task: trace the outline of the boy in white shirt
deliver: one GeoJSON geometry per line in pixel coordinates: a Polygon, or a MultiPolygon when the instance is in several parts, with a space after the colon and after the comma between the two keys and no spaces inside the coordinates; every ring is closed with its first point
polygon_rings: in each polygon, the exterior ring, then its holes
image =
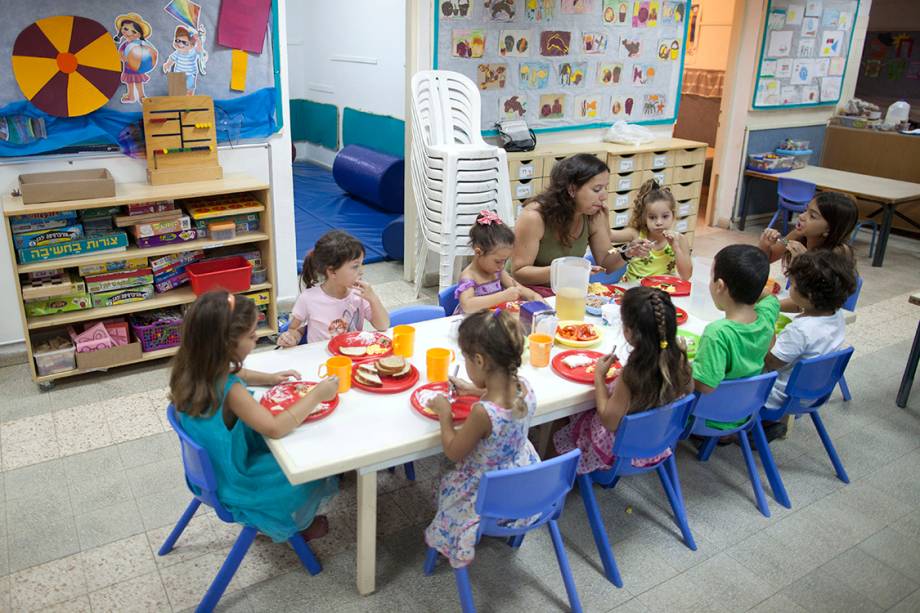
{"type": "MultiPolygon", "coordinates": [[[[856,274],[853,259],[830,250],[820,249],[803,253],[792,261],[787,272],[790,279],[790,298],[799,307],[800,313],[779,335],[765,359],[764,372],[778,371],[778,376],[765,407],[772,409],[779,408],[786,400],[785,388],[794,365],[799,360],[810,358],[837,350],[844,344],[845,322],[841,307],[856,288],[856,274]]],[[[773,425],[765,423],[765,428],[776,429],[773,425]]]]}

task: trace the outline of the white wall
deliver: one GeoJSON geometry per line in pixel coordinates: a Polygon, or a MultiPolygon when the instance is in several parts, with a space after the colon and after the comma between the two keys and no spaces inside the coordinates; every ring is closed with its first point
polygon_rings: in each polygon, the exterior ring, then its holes
{"type": "MultiPolygon", "coordinates": [[[[287,34],[290,65],[289,78],[291,97],[336,105],[339,110],[339,146],[342,142],[341,133],[343,112],[345,107],[401,119],[405,119],[405,62],[406,0],[338,0],[323,3],[303,0],[296,0],[288,4],[287,34]]],[[[330,167],[336,152],[308,143],[297,143],[298,155],[330,167]]]]}
{"type": "MultiPolygon", "coordinates": [[[[279,31],[282,102],[285,129],[269,139],[267,145],[219,149],[219,160],[225,172],[244,172],[261,179],[271,181],[273,189],[275,248],[278,284],[277,293],[279,300],[291,300],[297,295],[296,252],[294,225],[292,170],[290,163],[289,100],[285,75],[288,67],[286,34],[282,27],[279,31]]],[[[119,182],[146,181],[146,162],[122,156],[96,155],[76,156],[44,156],[20,160],[7,160],[0,164],[0,193],[7,194],[18,185],[18,175],[23,173],[98,167],[107,167],[119,182]]],[[[5,247],[0,250],[0,345],[23,341],[23,333],[20,321],[10,251],[5,247]]],[[[279,0],[280,23],[285,23],[285,9],[288,0],[279,0]]],[[[6,224],[0,225],[0,241],[7,245],[6,224]]]]}

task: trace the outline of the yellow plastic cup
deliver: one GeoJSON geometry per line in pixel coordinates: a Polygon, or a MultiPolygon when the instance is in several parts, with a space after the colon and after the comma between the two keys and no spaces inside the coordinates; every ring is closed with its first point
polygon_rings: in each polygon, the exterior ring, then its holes
{"type": "Polygon", "coordinates": [[[326,360],[325,364],[321,364],[318,370],[318,375],[321,377],[338,376],[339,380],[338,390],[340,394],[346,392],[351,388],[352,359],[344,356],[335,356],[326,360]]]}
{"type": "Polygon", "coordinates": [[[413,356],[414,350],[415,328],[409,325],[398,325],[393,328],[393,334],[394,354],[402,357],[409,358],[413,356]]]}
{"type": "Polygon", "coordinates": [[[529,337],[530,362],[531,366],[539,368],[548,366],[550,361],[550,354],[554,339],[550,335],[539,333],[533,333],[529,337]]]}
{"type": "Polygon", "coordinates": [[[447,382],[450,363],[454,358],[454,353],[452,350],[443,348],[433,348],[428,350],[426,354],[427,376],[429,382],[447,382]]]}

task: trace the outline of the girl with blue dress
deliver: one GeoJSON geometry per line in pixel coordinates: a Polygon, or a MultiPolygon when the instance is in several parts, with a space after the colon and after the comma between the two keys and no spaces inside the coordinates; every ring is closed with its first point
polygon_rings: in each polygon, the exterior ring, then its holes
{"type": "Polygon", "coordinates": [[[337,479],[327,478],[299,485],[290,483],[266,445],[264,437],[280,438],[297,428],[319,403],[335,398],[338,388],[337,377],[328,377],[283,413],[273,414],[260,405],[251,395],[246,386],[271,386],[301,376],[294,370],[264,373],[243,369],[241,365],[256,343],[257,310],[252,300],[218,289],[200,296],[185,314],[181,346],[173,363],[170,381],[170,398],[178,413],[180,425],[192,439],[206,450],[216,474],[218,498],[237,522],[255,528],[276,542],[285,541],[299,531],[308,540],[323,536],[328,530],[328,521],[315,513],[322,501],[337,492],[337,479]]]}

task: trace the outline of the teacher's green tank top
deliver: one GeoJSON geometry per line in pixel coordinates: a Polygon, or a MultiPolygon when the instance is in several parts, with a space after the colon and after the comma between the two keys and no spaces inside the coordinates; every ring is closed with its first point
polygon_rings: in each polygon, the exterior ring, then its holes
{"type": "Polygon", "coordinates": [[[588,215],[583,215],[583,229],[579,236],[567,247],[561,244],[556,232],[549,231],[545,232],[543,238],[540,240],[538,252],[533,265],[540,267],[550,266],[551,262],[555,259],[568,256],[583,257],[587,249],[589,240],[589,225],[590,219],[588,215]]]}

